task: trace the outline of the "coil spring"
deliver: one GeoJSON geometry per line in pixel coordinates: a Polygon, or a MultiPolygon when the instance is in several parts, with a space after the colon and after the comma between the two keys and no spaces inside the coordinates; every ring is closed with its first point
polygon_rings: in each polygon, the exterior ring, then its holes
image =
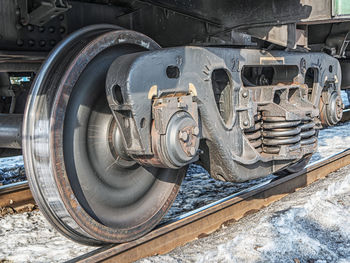
{"type": "Polygon", "coordinates": [[[315,127],[315,123],[311,119],[302,121],[301,120],[293,121],[287,121],[283,118],[275,117],[263,117],[260,111],[255,117],[255,125],[252,127],[244,131],[246,137],[254,148],[260,153],[278,154],[282,145],[288,145],[290,150],[296,150],[303,146],[313,144],[317,141],[315,127]]]}
{"type": "Polygon", "coordinates": [[[261,113],[259,112],[255,117],[255,124],[254,126],[250,128],[245,130],[245,134],[251,145],[260,153],[263,151],[262,144],[262,128],[261,117],[261,113]]]}
{"type": "Polygon", "coordinates": [[[301,145],[300,140],[301,142],[301,129],[300,125],[301,121],[287,121],[282,118],[274,117],[263,117],[263,133],[262,131],[263,138],[263,151],[267,153],[274,154],[278,154],[280,150],[281,146],[285,145],[289,146],[291,150],[295,150],[299,149],[301,145]]]}
{"type": "Polygon", "coordinates": [[[315,137],[316,132],[315,128],[315,124],[311,119],[307,121],[303,121],[302,125],[301,126],[301,135],[300,133],[301,139],[301,145],[305,145],[314,144],[317,140],[316,135],[315,137]]]}

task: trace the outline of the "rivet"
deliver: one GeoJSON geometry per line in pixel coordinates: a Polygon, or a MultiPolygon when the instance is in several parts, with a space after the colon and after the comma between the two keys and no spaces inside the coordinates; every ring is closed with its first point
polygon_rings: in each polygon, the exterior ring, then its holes
{"type": "Polygon", "coordinates": [[[29,46],[34,46],[35,45],[35,41],[33,40],[29,40],[28,42],[29,46]]]}
{"type": "Polygon", "coordinates": [[[246,119],[243,123],[244,126],[248,126],[249,123],[246,119]]]}
{"type": "Polygon", "coordinates": [[[245,93],[244,91],[242,95],[245,99],[248,95],[248,94],[245,90],[245,93]]]}
{"type": "Polygon", "coordinates": [[[23,46],[24,42],[22,39],[18,39],[17,42],[18,47],[19,46],[23,46]]]}

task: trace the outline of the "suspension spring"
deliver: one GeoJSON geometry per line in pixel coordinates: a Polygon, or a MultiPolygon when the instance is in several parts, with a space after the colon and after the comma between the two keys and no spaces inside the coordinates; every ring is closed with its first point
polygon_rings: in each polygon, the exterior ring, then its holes
{"type": "Polygon", "coordinates": [[[300,148],[301,144],[301,121],[287,121],[282,117],[263,117],[263,129],[262,133],[263,139],[262,138],[263,146],[263,151],[270,154],[278,154],[282,146],[288,146],[290,150],[296,150],[300,148]]]}
{"type": "Polygon", "coordinates": [[[255,118],[254,117],[255,122],[254,126],[250,128],[245,130],[245,134],[251,145],[255,148],[257,152],[261,153],[263,151],[262,144],[262,131],[261,114],[259,111],[255,118]]]}
{"type": "Polygon", "coordinates": [[[244,131],[246,137],[258,153],[278,154],[280,152],[281,146],[288,146],[290,151],[298,150],[302,146],[310,145],[317,142],[315,124],[311,119],[305,120],[287,121],[282,117],[263,117],[260,111],[254,118],[255,122],[254,126],[244,131]]]}
{"type": "Polygon", "coordinates": [[[316,143],[317,139],[315,135],[316,133],[315,127],[315,123],[310,119],[310,120],[303,121],[301,125],[301,135],[300,133],[301,138],[301,142],[300,142],[302,146],[304,145],[308,145],[316,143]]]}

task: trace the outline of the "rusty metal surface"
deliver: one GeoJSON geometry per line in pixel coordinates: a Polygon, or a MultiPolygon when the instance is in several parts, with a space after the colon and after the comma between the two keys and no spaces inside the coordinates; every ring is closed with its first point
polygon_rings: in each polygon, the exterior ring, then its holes
{"type": "MultiPolygon", "coordinates": [[[[26,181],[22,182],[18,185],[11,185],[4,187],[0,187],[0,208],[7,207],[8,207],[11,201],[9,200],[13,200],[13,202],[12,206],[18,204],[18,206],[29,202],[34,204],[35,203],[30,191],[28,185],[26,181]]],[[[343,117],[341,121],[345,122],[350,120],[350,109],[346,109],[343,113],[343,117]]]]}
{"type": "Polygon", "coordinates": [[[35,202],[30,191],[27,181],[17,183],[9,185],[0,186],[0,215],[3,215],[10,211],[11,212],[16,211],[14,212],[18,212],[25,211],[29,207],[34,208],[35,202]]]}
{"type": "Polygon", "coordinates": [[[142,157],[141,162],[154,166],[177,169],[198,159],[197,153],[199,145],[198,111],[196,102],[194,102],[192,96],[184,96],[180,95],[157,99],[153,102],[153,118],[151,131],[153,156],[148,160],[142,157]]]}
{"type": "Polygon", "coordinates": [[[11,51],[0,51],[0,72],[37,72],[40,67],[42,62],[46,59],[47,53],[45,52],[31,52],[25,51],[21,52],[11,51]]]}
{"type": "Polygon", "coordinates": [[[350,120],[350,109],[347,109],[343,111],[343,115],[341,121],[342,122],[346,122],[350,120]]]}
{"type": "Polygon", "coordinates": [[[144,35],[135,32],[124,30],[108,25],[89,26],[77,32],[62,42],[50,55],[35,78],[24,115],[23,132],[23,151],[26,174],[35,199],[41,211],[56,229],[66,236],[78,242],[91,245],[101,245],[107,243],[120,243],[135,239],[154,228],[168,209],[175,198],[182,179],[186,172],[186,167],[178,170],[162,169],[145,169],[141,167],[129,170],[117,167],[109,152],[108,126],[110,122],[103,107],[108,107],[107,102],[103,100],[104,88],[104,75],[115,56],[131,52],[141,51],[158,46],[144,35]],[[138,182],[121,188],[117,182],[110,180],[131,175],[130,182],[138,182]],[[133,194],[133,198],[120,198],[122,190],[129,189],[130,185],[131,191],[127,190],[122,194],[133,194]],[[94,127],[101,127],[99,120],[103,121],[102,126],[106,128],[106,133],[94,127]],[[78,134],[87,134],[87,140],[75,137],[78,134]],[[92,110],[80,112],[80,108],[89,108],[92,110]],[[98,138],[91,131],[99,130],[98,138]],[[97,94],[94,98],[90,96],[92,90],[97,94]],[[82,88],[89,91],[79,93],[82,88]],[[84,186],[96,186],[91,189],[84,186]],[[85,125],[80,125],[83,118],[85,125]],[[76,133],[81,128],[85,131],[76,133]],[[65,116],[73,116],[72,120],[65,116]],[[99,204],[100,199],[105,205],[99,204]],[[133,186],[140,186],[137,190],[133,186]],[[102,154],[98,149],[103,149],[102,154]],[[101,119],[99,114],[104,115],[101,119]],[[114,52],[118,48],[118,52],[114,52]]]}
{"type": "Polygon", "coordinates": [[[241,195],[226,199],[225,200],[182,219],[158,228],[145,236],[137,240],[119,245],[104,247],[91,252],[71,260],[68,262],[131,262],[152,255],[166,253],[177,247],[193,240],[204,234],[208,234],[216,230],[223,224],[233,222],[243,217],[247,214],[258,210],[276,201],[293,192],[314,182],[319,179],[324,177],[340,168],[350,164],[350,149],[347,150],[315,163],[306,168],[302,172],[283,177],[259,188],[241,195]]]}
{"type": "MultiPolygon", "coordinates": [[[[18,184],[12,185],[12,184],[5,187],[0,187],[0,208],[9,207],[17,207],[30,203],[30,204],[34,204],[35,202],[32,196],[27,183],[26,181],[25,181],[18,184]]],[[[350,109],[346,109],[348,110],[344,110],[343,119],[342,117],[342,122],[345,122],[350,120],[350,109]]]]}
{"type": "MultiPolygon", "coordinates": [[[[151,118],[155,108],[150,98],[161,99],[169,94],[188,94],[194,89],[196,95],[192,95],[198,106],[201,131],[200,164],[216,179],[234,182],[240,182],[258,178],[278,171],[299,160],[316,149],[316,128],[308,128],[304,124],[314,121],[315,127],[319,122],[318,118],[319,112],[318,107],[321,93],[327,83],[331,83],[338,93],[340,92],[340,83],[336,81],[340,75],[340,66],[337,60],[324,54],[308,53],[310,54],[277,51],[265,52],[251,49],[205,48],[188,46],[168,49],[163,49],[118,57],[112,64],[106,77],[106,88],[110,106],[120,123],[123,116],[128,120],[122,128],[123,134],[131,146],[126,148],[126,153],[134,158],[138,156],[152,155],[150,130],[151,118]],[[300,127],[290,126],[286,127],[298,134],[288,135],[288,141],[281,135],[278,142],[272,139],[263,139],[262,154],[244,135],[242,130],[252,128],[255,124],[254,117],[261,111],[263,117],[284,117],[279,120],[285,123],[292,121],[300,121],[300,127]],[[177,78],[165,77],[166,68],[178,68],[177,78]],[[318,72],[312,80],[311,85],[306,75],[309,69],[318,72]],[[112,101],[114,93],[119,95],[120,100],[112,101]],[[226,86],[230,88],[232,95],[225,91],[226,86]],[[310,87],[312,85],[312,95],[308,93],[310,87]],[[145,124],[144,128],[140,127],[143,119],[145,124]]],[[[271,134],[281,130],[275,126],[270,129],[271,134]]]]}

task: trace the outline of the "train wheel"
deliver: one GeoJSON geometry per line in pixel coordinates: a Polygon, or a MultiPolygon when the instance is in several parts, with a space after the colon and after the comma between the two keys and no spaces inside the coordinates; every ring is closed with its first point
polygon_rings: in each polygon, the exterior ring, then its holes
{"type": "Polygon", "coordinates": [[[161,219],[170,207],[176,196],[181,182],[186,172],[186,167],[179,170],[154,168],[141,166],[123,154],[123,147],[117,125],[110,111],[105,94],[105,78],[109,67],[116,57],[127,54],[160,48],[156,43],[144,35],[109,25],[94,25],[77,31],[61,42],[51,53],[36,77],[29,95],[24,116],[23,133],[23,150],[26,172],[32,192],[41,211],[46,217],[61,233],[78,242],[91,245],[125,242],[140,237],[152,229],[161,219]]]}

